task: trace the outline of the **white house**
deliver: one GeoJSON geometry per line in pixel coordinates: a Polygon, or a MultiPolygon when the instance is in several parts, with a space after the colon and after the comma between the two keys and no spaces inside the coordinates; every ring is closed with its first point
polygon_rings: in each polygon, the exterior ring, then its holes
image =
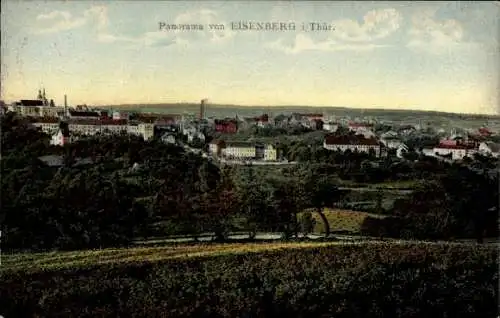
{"type": "Polygon", "coordinates": [[[32,123],[33,126],[38,128],[43,132],[49,134],[54,134],[59,128],[59,119],[56,117],[40,117],[42,118],[37,118],[35,122],[32,123]]]}
{"type": "Polygon", "coordinates": [[[374,126],[373,124],[367,123],[353,122],[349,122],[348,125],[349,130],[358,133],[363,133],[367,131],[372,131],[374,126]]]}
{"type": "Polygon", "coordinates": [[[67,126],[61,126],[58,130],[52,137],[50,141],[51,146],[52,145],[63,146],[69,143],[70,141],[70,135],[69,130],[67,126]]]}
{"type": "Polygon", "coordinates": [[[101,132],[103,132],[111,134],[119,134],[123,132],[127,132],[128,128],[127,121],[122,119],[117,119],[119,120],[102,120],[100,124],[101,124],[101,132]]]}
{"type": "Polygon", "coordinates": [[[148,123],[140,123],[138,126],[138,130],[140,135],[143,136],[143,137],[145,141],[150,139],[153,138],[154,134],[154,124],[148,123]]]}
{"type": "MultiPolygon", "coordinates": [[[[218,140],[210,142],[209,149],[210,154],[214,156],[218,156],[229,159],[248,159],[257,157],[257,148],[255,144],[250,142],[228,142],[221,140],[218,140]]],[[[271,152],[269,156],[272,154],[271,152]]]]}
{"type": "Polygon", "coordinates": [[[384,145],[386,147],[390,149],[398,149],[403,143],[400,138],[391,136],[384,136],[386,137],[382,137],[380,140],[384,145]]]}
{"type": "Polygon", "coordinates": [[[323,124],[323,130],[331,132],[336,132],[338,129],[340,124],[332,122],[328,122],[323,124]]]}
{"type": "Polygon", "coordinates": [[[401,159],[404,157],[404,154],[409,152],[409,149],[405,144],[401,143],[398,147],[396,151],[396,156],[401,159]]]}
{"type": "Polygon", "coordinates": [[[330,135],[325,137],[323,147],[328,150],[339,151],[345,152],[345,151],[349,150],[353,152],[362,152],[369,153],[373,151],[376,157],[380,157],[382,152],[382,144],[375,138],[366,138],[362,135],[330,135]]]}
{"type": "Polygon", "coordinates": [[[271,145],[267,145],[264,149],[264,160],[267,161],[276,161],[277,159],[277,150],[271,145]]]}
{"type": "Polygon", "coordinates": [[[437,155],[442,156],[446,156],[451,154],[451,159],[454,160],[461,160],[465,157],[472,157],[474,153],[478,153],[477,149],[474,148],[467,145],[459,145],[461,144],[453,145],[445,144],[441,144],[439,145],[433,149],[434,154],[437,155]]]}
{"type": "Polygon", "coordinates": [[[247,159],[256,157],[256,149],[255,144],[248,142],[226,142],[224,148],[222,148],[221,153],[222,156],[229,159],[247,159]]]}
{"type": "Polygon", "coordinates": [[[176,143],[176,139],[174,135],[173,134],[165,133],[161,138],[161,140],[165,143],[174,144],[176,143]]]}
{"type": "Polygon", "coordinates": [[[479,144],[478,152],[479,151],[482,155],[492,156],[496,158],[500,157],[500,145],[499,143],[487,142],[483,142],[479,144]]]}
{"type": "Polygon", "coordinates": [[[205,140],[205,135],[203,133],[199,132],[191,133],[191,132],[187,134],[187,136],[188,142],[192,143],[194,139],[198,139],[202,141],[203,143],[205,140]]]}
{"type": "Polygon", "coordinates": [[[140,135],[139,130],[139,122],[137,122],[129,121],[127,127],[127,133],[133,135],[140,135]]]}

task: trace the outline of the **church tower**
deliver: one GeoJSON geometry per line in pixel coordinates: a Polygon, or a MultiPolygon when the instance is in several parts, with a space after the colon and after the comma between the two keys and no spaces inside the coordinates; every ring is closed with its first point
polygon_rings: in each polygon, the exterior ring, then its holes
{"type": "Polygon", "coordinates": [[[44,106],[47,106],[48,104],[48,100],[47,102],[45,88],[43,88],[43,92],[42,96],[43,100],[42,98],[44,106]]]}

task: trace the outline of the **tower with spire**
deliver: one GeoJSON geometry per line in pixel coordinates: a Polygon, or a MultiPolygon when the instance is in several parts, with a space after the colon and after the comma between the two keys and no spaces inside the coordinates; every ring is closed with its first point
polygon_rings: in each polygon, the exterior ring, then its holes
{"type": "Polygon", "coordinates": [[[42,92],[40,88],[38,91],[38,94],[37,99],[39,100],[43,100],[42,92]]]}
{"type": "Polygon", "coordinates": [[[43,102],[44,106],[48,106],[48,101],[46,97],[45,87],[44,89],[43,87],[43,95],[42,93],[43,102]]]}

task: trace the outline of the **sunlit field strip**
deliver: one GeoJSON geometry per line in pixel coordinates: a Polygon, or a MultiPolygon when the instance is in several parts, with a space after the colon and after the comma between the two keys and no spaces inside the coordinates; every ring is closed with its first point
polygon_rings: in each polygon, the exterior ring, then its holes
{"type": "Polygon", "coordinates": [[[385,242],[381,241],[363,241],[361,242],[294,242],[288,243],[284,242],[278,243],[246,243],[199,245],[173,246],[163,247],[141,247],[125,249],[110,249],[86,251],[40,253],[32,254],[30,258],[23,254],[16,254],[4,256],[2,260],[2,271],[10,270],[19,271],[31,271],[65,269],[96,265],[117,264],[126,264],[150,262],[155,262],[172,259],[183,259],[201,257],[212,257],[220,255],[254,253],[286,249],[295,249],[349,245],[405,245],[415,247],[431,244],[450,245],[464,245],[464,243],[459,243],[400,241],[385,242]]]}

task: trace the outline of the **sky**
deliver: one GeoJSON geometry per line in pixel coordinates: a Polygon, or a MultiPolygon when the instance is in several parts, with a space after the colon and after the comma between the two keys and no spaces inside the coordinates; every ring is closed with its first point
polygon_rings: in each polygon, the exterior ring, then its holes
{"type": "Polygon", "coordinates": [[[217,1],[24,1],[8,0],[1,2],[1,98],[5,101],[35,98],[39,88],[44,87],[48,96],[60,106],[66,93],[70,105],[82,104],[93,105],[196,102],[207,97],[210,103],[262,106],[284,105],[433,110],[449,112],[491,114],[499,114],[499,21],[500,6],[498,1],[426,2],[383,2],[217,1]],[[295,30],[239,30],[234,27],[240,22],[276,23],[295,24],[295,30]],[[201,25],[203,30],[160,29],[160,25],[201,25]],[[329,26],[331,30],[311,30],[311,22],[329,26]]]}

